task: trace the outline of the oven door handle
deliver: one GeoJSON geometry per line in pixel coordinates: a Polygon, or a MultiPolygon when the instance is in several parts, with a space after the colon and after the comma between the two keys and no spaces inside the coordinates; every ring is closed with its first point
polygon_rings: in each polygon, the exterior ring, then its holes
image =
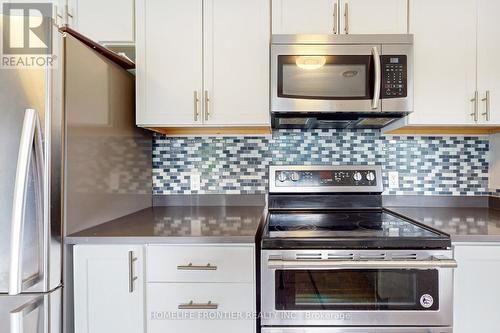
{"type": "Polygon", "coordinates": [[[268,269],[286,269],[290,270],[305,269],[317,270],[332,269],[440,269],[457,268],[457,262],[452,259],[411,260],[357,260],[290,260],[268,259],[268,269]]]}
{"type": "Polygon", "coordinates": [[[374,62],[374,88],[372,104],[372,109],[378,109],[380,100],[381,80],[381,68],[380,55],[377,47],[376,46],[372,48],[372,54],[374,62]]]}

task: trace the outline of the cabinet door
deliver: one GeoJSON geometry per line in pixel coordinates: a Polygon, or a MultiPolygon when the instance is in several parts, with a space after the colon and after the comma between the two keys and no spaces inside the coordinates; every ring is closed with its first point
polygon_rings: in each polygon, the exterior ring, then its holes
{"type": "Polygon", "coordinates": [[[500,44],[497,39],[500,34],[500,26],[497,15],[491,13],[500,13],[500,1],[496,0],[478,0],[478,89],[481,100],[480,107],[480,122],[490,124],[500,125],[500,61],[500,44]],[[489,101],[485,100],[487,90],[489,94],[489,101]]]}
{"type": "Polygon", "coordinates": [[[408,16],[407,8],[408,0],[340,0],[341,7],[340,24],[341,28],[339,33],[343,34],[347,33],[352,34],[407,34],[407,24],[408,16]]]}
{"type": "Polygon", "coordinates": [[[337,14],[338,15],[338,8],[335,14],[335,5],[339,6],[337,0],[272,0],[272,34],[333,34],[335,29],[334,22],[337,14]]]}
{"type": "Polygon", "coordinates": [[[460,1],[450,0],[410,0],[410,16],[409,27],[410,33],[414,34],[414,112],[410,116],[409,123],[413,125],[462,125],[474,124],[473,109],[473,104],[470,100],[474,95],[476,88],[476,0],[464,0],[460,1]]]}
{"type": "Polygon", "coordinates": [[[479,332],[484,333],[497,333],[500,326],[500,318],[498,314],[498,301],[500,298],[500,288],[498,288],[498,278],[500,275],[500,248],[499,244],[493,245],[476,244],[478,245],[463,245],[455,246],[455,257],[458,263],[458,267],[455,272],[454,297],[454,333],[461,333],[479,332]]]}
{"type": "Polygon", "coordinates": [[[77,0],[77,8],[76,12],[77,18],[76,28],[79,32],[97,42],[130,43],[134,43],[134,0],[107,0],[103,1],[97,0],[77,0]]]}
{"type": "Polygon", "coordinates": [[[107,333],[111,332],[130,333],[144,332],[144,308],[143,251],[141,246],[117,245],[76,245],[74,249],[74,299],[75,333],[107,333]]]}
{"type": "Polygon", "coordinates": [[[200,102],[196,102],[195,97],[201,98],[202,84],[202,0],[136,0],[136,67],[137,102],[136,119],[138,125],[163,127],[176,126],[190,126],[201,124],[200,102]]]}
{"type": "Polygon", "coordinates": [[[67,25],[72,28],[76,30],[78,28],[77,23],[78,25],[77,14],[78,0],[60,0],[60,2],[64,2],[65,9],[64,10],[64,20],[67,25]]]}
{"type": "Polygon", "coordinates": [[[205,56],[204,60],[205,80],[204,90],[206,91],[204,98],[208,97],[210,101],[204,100],[204,117],[206,125],[249,126],[256,125],[269,126],[269,63],[270,21],[269,4],[267,0],[206,0],[204,10],[205,56]]]}

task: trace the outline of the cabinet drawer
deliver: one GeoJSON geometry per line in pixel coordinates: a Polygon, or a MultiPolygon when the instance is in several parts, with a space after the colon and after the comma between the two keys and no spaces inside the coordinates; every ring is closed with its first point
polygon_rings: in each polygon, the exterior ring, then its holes
{"type": "Polygon", "coordinates": [[[152,245],[147,247],[147,282],[241,282],[250,283],[254,281],[254,246],[249,246],[245,247],[241,246],[163,246],[152,245]]]}
{"type": "Polygon", "coordinates": [[[201,332],[208,333],[230,332],[255,333],[255,321],[252,316],[255,311],[255,284],[229,283],[149,283],[147,287],[147,296],[148,302],[147,307],[148,333],[176,332],[181,333],[201,332]],[[208,309],[178,309],[187,305],[192,301],[195,306],[206,307],[208,309]]]}

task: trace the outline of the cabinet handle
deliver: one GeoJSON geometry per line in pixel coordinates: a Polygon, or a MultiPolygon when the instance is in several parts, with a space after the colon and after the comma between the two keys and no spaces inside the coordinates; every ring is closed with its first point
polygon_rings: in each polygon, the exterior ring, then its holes
{"type": "Polygon", "coordinates": [[[206,265],[205,266],[201,265],[194,265],[191,263],[187,264],[189,265],[179,265],[177,266],[177,270],[195,270],[199,271],[202,270],[213,271],[217,270],[218,267],[209,263],[206,265]]]}
{"type": "Polygon", "coordinates": [[[68,5],[65,5],[66,16],[72,18],[73,18],[73,14],[70,12],[69,7],[68,5]]]}
{"type": "Polygon", "coordinates": [[[474,111],[469,115],[473,116],[474,121],[477,122],[478,120],[478,102],[479,98],[478,95],[478,91],[475,91],[474,96],[470,101],[474,103],[474,111]]]}
{"type": "Polygon", "coordinates": [[[345,34],[349,34],[349,5],[346,1],[345,6],[344,16],[345,20],[345,24],[344,31],[345,29],[345,34]]]}
{"type": "Polygon", "coordinates": [[[338,0],[335,0],[333,14],[333,21],[334,19],[333,28],[333,34],[338,34],[338,3],[336,1],[338,0]]]}
{"type": "Polygon", "coordinates": [[[129,251],[128,255],[129,273],[129,293],[133,293],[134,289],[134,282],[139,278],[136,276],[134,276],[134,272],[133,265],[136,260],[137,262],[137,257],[134,257],[133,251],[129,251]]]}
{"type": "Polygon", "coordinates": [[[484,116],[485,116],[486,121],[490,121],[490,92],[488,89],[486,92],[485,99],[484,97],[481,101],[485,102],[485,112],[481,114],[484,116]]]}
{"type": "Polygon", "coordinates": [[[205,121],[208,121],[210,116],[210,112],[209,105],[210,100],[208,92],[208,90],[205,90],[204,94],[205,98],[205,121]]]}
{"type": "Polygon", "coordinates": [[[194,91],[194,121],[198,121],[199,113],[199,101],[198,92],[196,91],[194,91]]]}
{"type": "Polygon", "coordinates": [[[218,309],[218,305],[217,303],[213,303],[210,301],[207,303],[195,303],[192,301],[188,302],[190,303],[184,304],[179,304],[178,307],[179,310],[213,310],[218,309]]]}

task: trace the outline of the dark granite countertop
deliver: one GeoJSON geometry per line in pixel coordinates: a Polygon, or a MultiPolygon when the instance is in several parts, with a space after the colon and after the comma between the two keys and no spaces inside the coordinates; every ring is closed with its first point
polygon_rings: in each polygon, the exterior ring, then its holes
{"type": "Polygon", "coordinates": [[[471,208],[467,207],[463,208],[455,207],[386,207],[386,208],[399,214],[442,231],[446,233],[450,234],[453,242],[500,242],[500,210],[488,208],[471,208]]]}
{"type": "Polygon", "coordinates": [[[146,209],[70,235],[65,238],[67,244],[92,243],[96,244],[133,243],[137,244],[148,243],[254,243],[262,221],[264,210],[264,206],[158,206],[146,209]]]}

